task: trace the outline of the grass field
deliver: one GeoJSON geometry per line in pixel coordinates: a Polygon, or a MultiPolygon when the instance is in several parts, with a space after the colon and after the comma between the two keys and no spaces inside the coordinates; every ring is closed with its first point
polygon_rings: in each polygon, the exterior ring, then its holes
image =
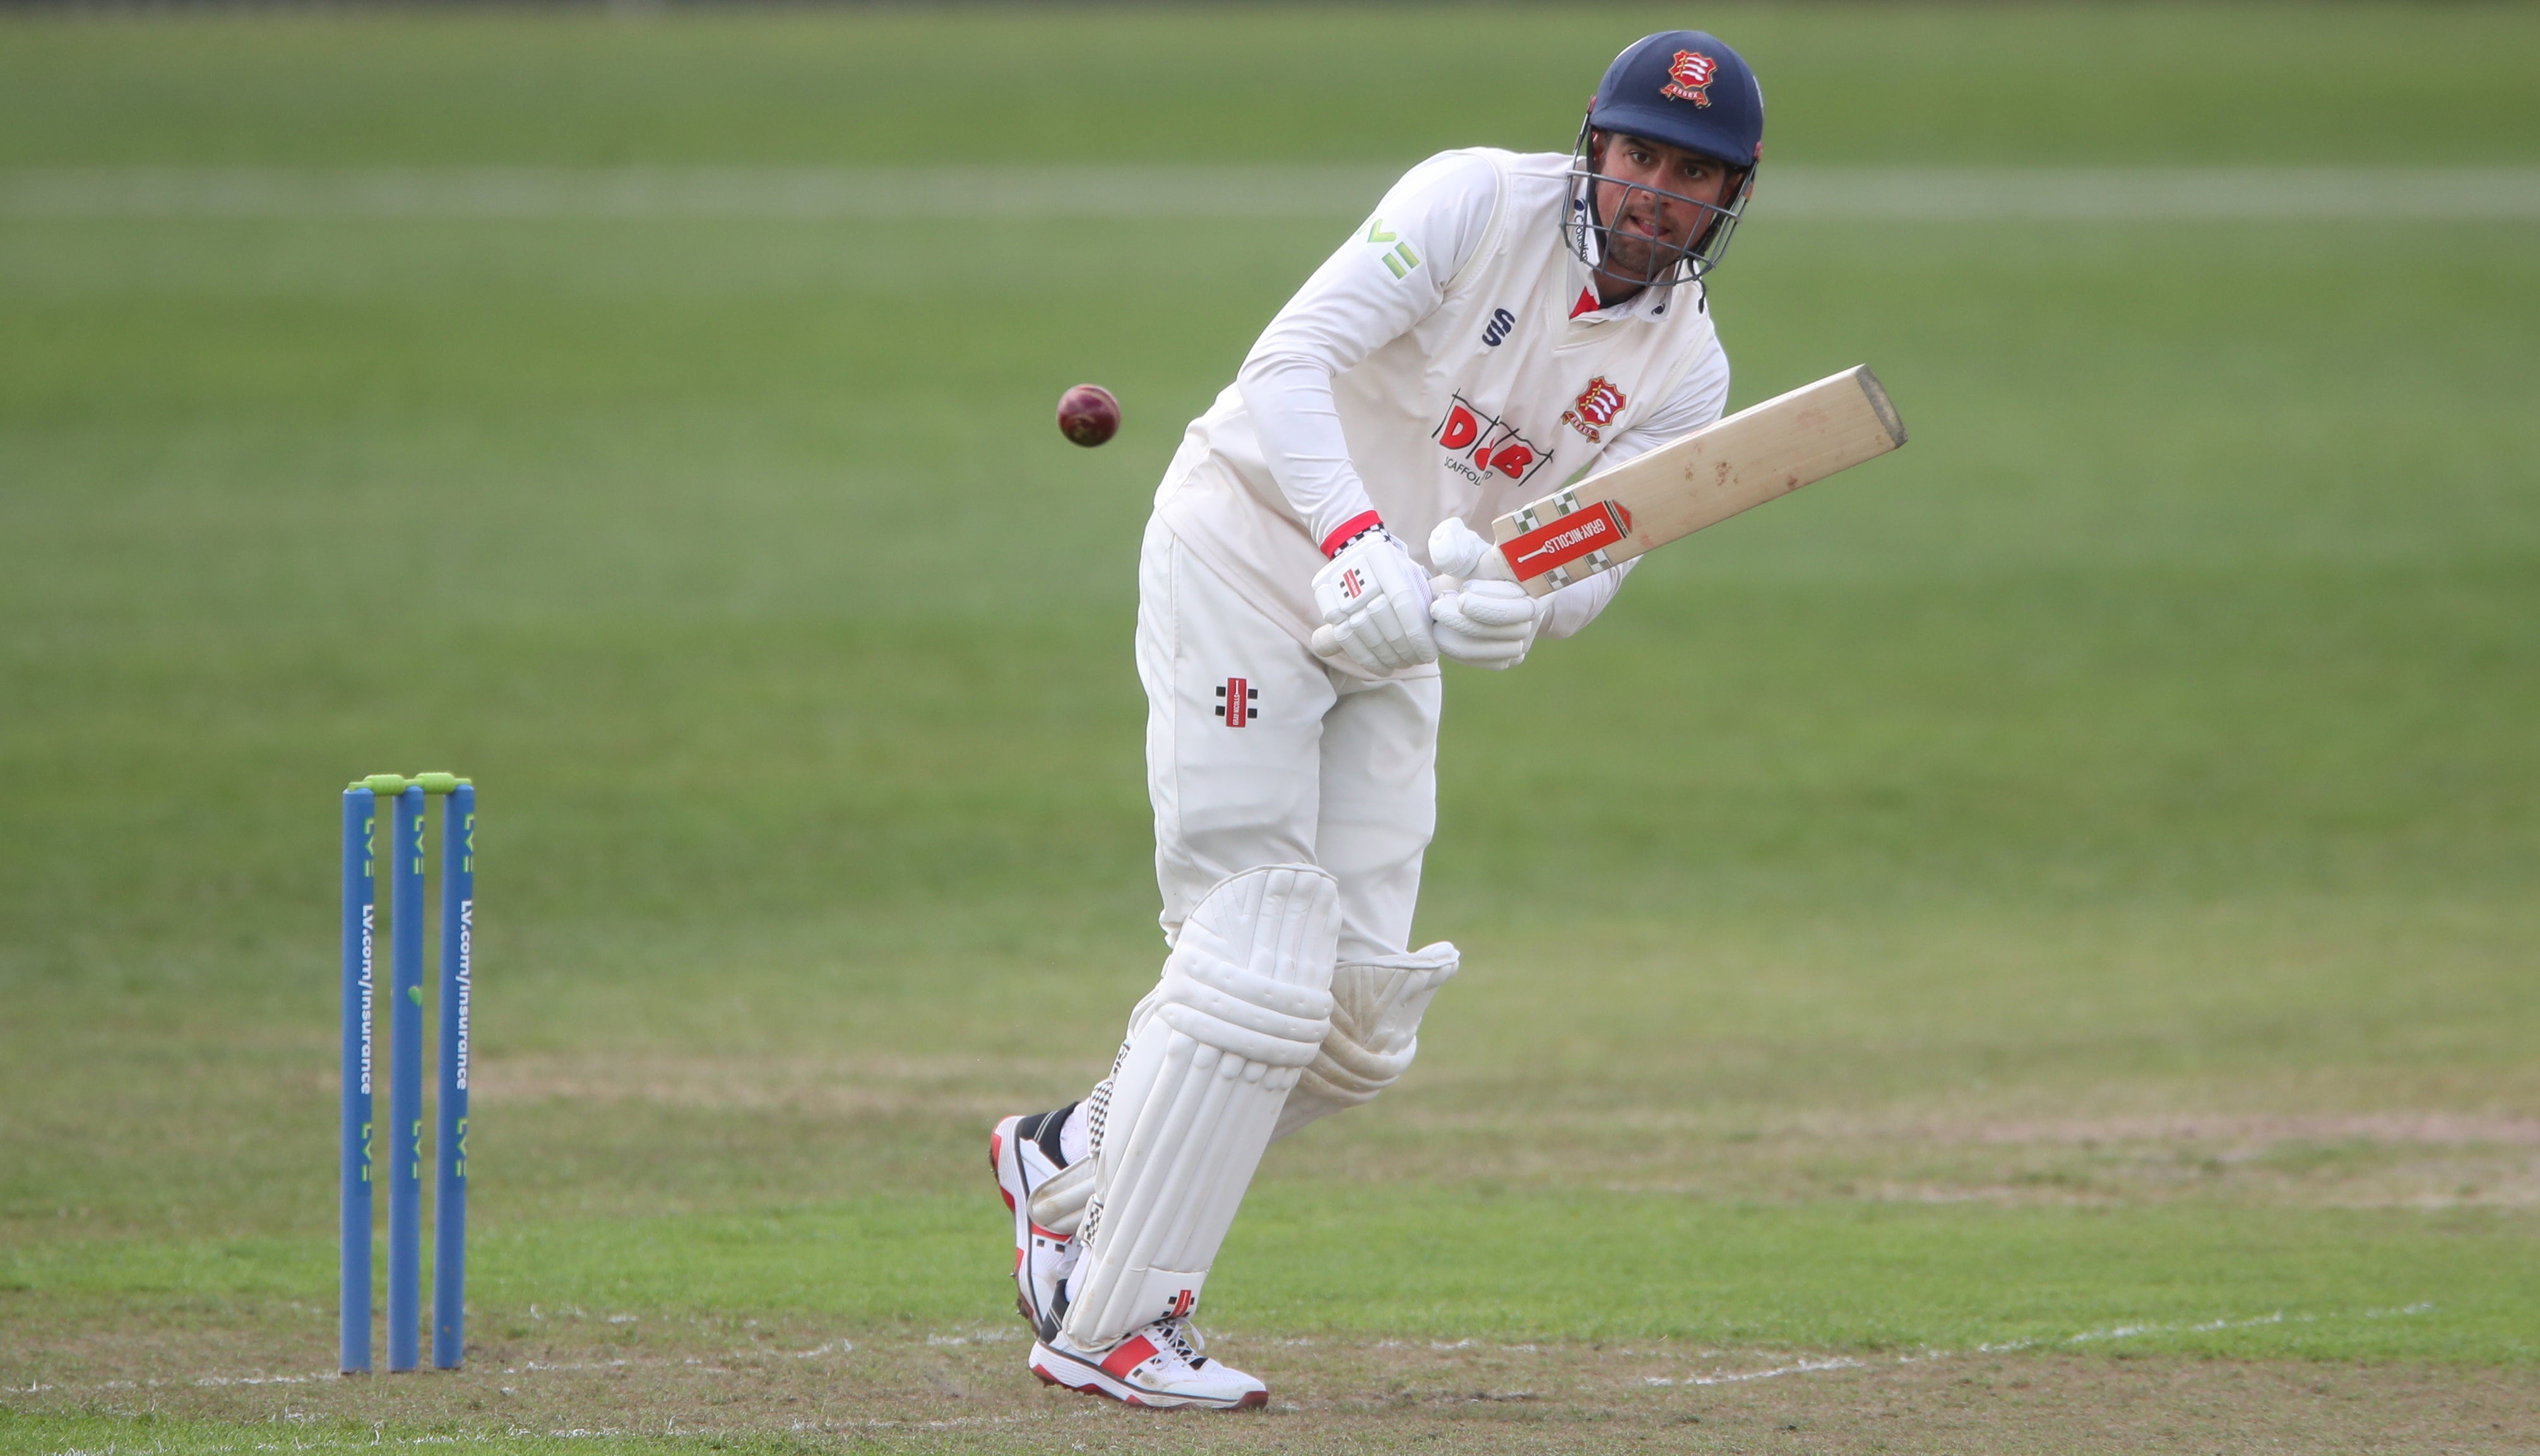
{"type": "MultiPolygon", "coordinates": [[[[1714,294],[1741,404],[1868,359],[1914,429],[1909,450],[1650,561],[1606,619],[1508,675],[1454,672],[1422,933],[1467,950],[1401,1088],[1274,1151],[1211,1285],[1208,1327],[1280,1402],[1259,1420],[1140,1419],[1030,1382],[980,1150],[989,1120],[1081,1093],[1159,960],[1130,634],[1136,536],[1162,464],[1269,314],[1401,166],[1448,144],[1564,147],[1602,60],[1683,13],[1424,9],[176,16],[0,20],[0,1451],[223,1451],[388,1443],[685,1449],[2531,1449],[2540,1423],[2540,212],[1886,219],[1758,205],[1714,294]],[[334,792],[360,772],[468,772],[482,797],[470,1352],[462,1374],[333,1378],[334,792]],[[1129,424],[1101,452],[1064,446],[1048,409],[1079,379],[1118,389],[1129,424]],[[479,206],[505,187],[607,187],[626,168],[663,189],[626,205],[479,206]],[[828,189],[819,208],[768,203],[789,177],[828,189]]],[[[2206,166],[2369,196],[2434,168],[2540,196],[2540,12],[2510,7],[2018,7],[1711,8],[1771,89],[1774,166],[1800,179],[1988,169],[2144,188],[2206,166]]]]}

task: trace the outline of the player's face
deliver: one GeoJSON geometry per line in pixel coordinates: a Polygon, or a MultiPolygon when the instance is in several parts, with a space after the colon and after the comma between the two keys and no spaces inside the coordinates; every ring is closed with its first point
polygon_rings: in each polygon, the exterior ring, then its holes
{"type": "Polygon", "coordinates": [[[1595,183],[1597,214],[1609,223],[1604,271],[1620,279],[1636,282],[1655,280],[1681,255],[1715,215],[1694,203],[1724,206],[1734,175],[1716,160],[1661,143],[1620,134],[1604,136],[1596,169],[1602,179],[1595,183]]]}

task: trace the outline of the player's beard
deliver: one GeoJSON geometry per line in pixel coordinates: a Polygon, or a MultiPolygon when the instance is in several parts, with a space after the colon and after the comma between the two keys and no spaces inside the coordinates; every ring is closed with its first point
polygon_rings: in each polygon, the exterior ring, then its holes
{"type": "Polygon", "coordinates": [[[1623,210],[1604,230],[1600,271],[1621,282],[1637,284],[1657,284],[1685,257],[1690,228],[1654,228],[1644,208],[1656,209],[1653,200],[1636,200],[1627,196],[1623,210]]]}

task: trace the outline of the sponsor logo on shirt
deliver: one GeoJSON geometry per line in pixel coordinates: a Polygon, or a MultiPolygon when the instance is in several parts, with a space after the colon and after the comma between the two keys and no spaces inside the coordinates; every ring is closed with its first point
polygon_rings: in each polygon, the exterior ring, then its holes
{"type": "Polygon", "coordinates": [[[1572,408],[1562,415],[1561,420],[1592,443],[1600,442],[1602,427],[1609,426],[1628,401],[1622,390],[1602,376],[1592,378],[1576,399],[1572,408]]]}
{"type": "Polygon", "coordinates": [[[1446,466],[1476,485],[1494,485],[1493,476],[1522,484],[1551,460],[1553,453],[1525,438],[1516,427],[1485,411],[1458,393],[1452,397],[1449,409],[1432,435],[1446,452],[1446,466]]]}
{"type": "Polygon", "coordinates": [[[1487,346],[1495,348],[1505,341],[1513,329],[1516,320],[1512,312],[1505,309],[1496,309],[1483,331],[1483,340],[1487,346]]]}
{"type": "Polygon", "coordinates": [[[1718,76],[1718,64],[1714,58],[1694,51],[1678,51],[1673,54],[1668,69],[1670,81],[1660,89],[1663,97],[1690,102],[1701,108],[1711,105],[1706,89],[1718,76]]]}
{"type": "Polygon", "coordinates": [[[1385,246],[1387,250],[1380,254],[1380,260],[1396,280],[1403,279],[1420,266],[1421,260],[1407,240],[1402,240],[1394,233],[1385,229],[1379,217],[1372,219],[1365,241],[1370,243],[1385,246]]]}

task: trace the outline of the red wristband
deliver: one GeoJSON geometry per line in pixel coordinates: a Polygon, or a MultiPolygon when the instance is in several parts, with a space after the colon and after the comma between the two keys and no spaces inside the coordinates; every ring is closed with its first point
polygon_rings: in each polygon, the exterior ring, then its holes
{"type": "Polygon", "coordinates": [[[1381,527],[1382,521],[1377,512],[1370,510],[1345,521],[1324,538],[1319,549],[1328,558],[1335,557],[1352,539],[1370,529],[1381,527]]]}

